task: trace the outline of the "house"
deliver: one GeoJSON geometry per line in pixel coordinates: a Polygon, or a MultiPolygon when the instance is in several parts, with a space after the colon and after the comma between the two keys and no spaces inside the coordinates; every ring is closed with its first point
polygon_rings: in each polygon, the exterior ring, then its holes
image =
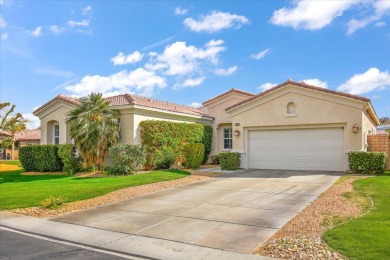
{"type": "MultiPolygon", "coordinates": [[[[257,95],[236,89],[232,89],[204,102],[202,108],[195,108],[154,99],[127,94],[106,98],[110,103],[112,107],[120,111],[121,137],[121,142],[132,144],[140,143],[139,135],[137,131],[140,122],[149,119],[181,122],[209,124],[213,126],[214,134],[211,154],[217,154],[221,152],[235,151],[241,153],[241,168],[266,169],[317,170],[342,171],[348,169],[347,153],[351,151],[367,151],[367,135],[375,134],[379,121],[369,99],[363,97],[330,90],[289,80],[257,95]]],[[[78,105],[78,100],[70,97],[59,95],[34,111],[41,121],[41,144],[49,144],[68,143],[72,141],[69,134],[70,125],[66,123],[66,112],[78,105]]]]}
{"type": "MultiPolygon", "coordinates": [[[[29,145],[40,145],[41,131],[40,129],[28,130],[30,129],[24,129],[26,130],[19,131],[15,133],[15,148],[16,148],[13,153],[13,156],[15,160],[19,159],[19,157],[18,148],[21,147],[29,145]]],[[[7,159],[7,155],[9,155],[9,158],[12,159],[11,156],[12,153],[10,149],[1,149],[0,152],[0,159],[7,159]]],[[[0,143],[2,143],[4,138],[7,137],[11,138],[13,136],[7,131],[0,131],[0,143]]]]}

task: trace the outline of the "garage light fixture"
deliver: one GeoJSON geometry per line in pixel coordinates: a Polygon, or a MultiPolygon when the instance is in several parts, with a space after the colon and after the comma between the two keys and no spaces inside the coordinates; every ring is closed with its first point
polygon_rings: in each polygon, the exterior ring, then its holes
{"type": "Polygon", "coordinates": [[[240,134],[240,132],[237,128],[234,132],[234,135],[238,137],[240,134]]]}
{"type": "Polygon", "coordinates": [[[358,133],[359,132],[359,128],[355,123],[353,127],[352,126],[353,130],[353,133],[358,133]]]}

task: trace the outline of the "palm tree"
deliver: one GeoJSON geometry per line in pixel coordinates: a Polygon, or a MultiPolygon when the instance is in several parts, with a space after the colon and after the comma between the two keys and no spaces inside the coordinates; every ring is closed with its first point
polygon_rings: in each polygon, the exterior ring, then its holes
{"type": "Polygon", "coordinates": [[[28,121],[29,120],[22,118],[24,117],[20,117],[15,120],[12,120],[6,123],[6,125],[5,129],[10,133],[11,137],[11,159],[14,159],[15,139],[15,137],[16,133],[22,131],[26,129],[26,124],[28,121]]]}
{"type": "Polygon", "coordinates": [[[85,166],[92,166],[94,170],[96,165],[98,166],[99,170],[110,147],[117,143],[119,138],[119,111],[111,109],[109,102],[104,100],[101,93],[92,93],[87,96],[79,99],[80,103],[75,109],[69,111],[67,121],[71,123],[70,136],[75,139],[76,146],[83,158],[85,166]]]}

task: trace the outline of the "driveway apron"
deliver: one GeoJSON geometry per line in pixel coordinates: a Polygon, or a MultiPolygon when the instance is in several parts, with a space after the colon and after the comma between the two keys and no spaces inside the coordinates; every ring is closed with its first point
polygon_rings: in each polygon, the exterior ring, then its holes
{"type": "Polygon", "coordinates": [[[263,242],[319,196],[323,192],[331,186],[343,173],[339,172],[267,170],[250,170],[243,172],[227,174],[222,177],[214,178],[187,185],[158,192],[112,204],[65,215],[51,219],[56,221],[81,225],[140,236],[157,238],[208,247],[245,253],[249,253],[258,245],[263,242]]]}

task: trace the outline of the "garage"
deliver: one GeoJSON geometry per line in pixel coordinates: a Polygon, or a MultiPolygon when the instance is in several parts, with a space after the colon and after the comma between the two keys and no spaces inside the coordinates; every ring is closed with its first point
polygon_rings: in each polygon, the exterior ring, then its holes
{"type": "Polygon", "coordinates": [[[337,128],[322,128],[300,129],[266,130],[254,130],[248,131],[248,168],[255,169],[279,169],[302,170],[316,170],[339,171],[345,170],[347,163],[347,157],[344,146],[344,128],[339,127],[337,128]]]}

